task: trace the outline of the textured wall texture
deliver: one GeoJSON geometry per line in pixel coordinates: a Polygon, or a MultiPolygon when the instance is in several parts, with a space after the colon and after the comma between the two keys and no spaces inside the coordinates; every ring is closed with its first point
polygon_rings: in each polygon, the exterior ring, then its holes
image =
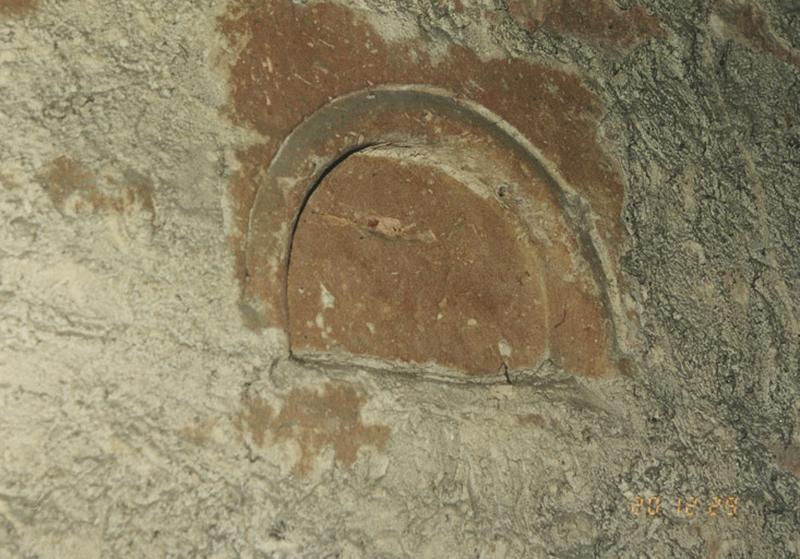
{"type": "MultiPolygon", "coordinates": [[[[764,558],[800,557],[800,9],[793,0],[675,2],[666,0],[227,0],[0,0],[0,558],[112,557],[385,558],[647,557],[764,558]],[[553,288],[565,315],[541,335],[559,351],[536,349],[536,366],[486,371],[489,377],[419,374],[406,364],[289,359],[279,258],[253,263],[247,255],[290,230],[294,194],[287,188],[258,192],[285,137],[331,100],[369,87],[432,87],[490,110],[495,125],[515,130],[566,195],[563,204],[597,251],[590,258],[603,277],[580,288],[553,288]]],[[[567,244],[546,260],[546,270],[586,271],[567,244]]],[[[364,222],[387,238],[411,235],[409,226],[383,217],[364,222]]],[[[363,125],[365,134],[415,124],[402,112],[363,125]]],[[[476,302],[450,295],[446,305],[464,319],[476,302]]],[[[378,353],[392,358],[391,336],[378,353]]],[[[303,280],[314,267],[302,261],[303,280]]]]}

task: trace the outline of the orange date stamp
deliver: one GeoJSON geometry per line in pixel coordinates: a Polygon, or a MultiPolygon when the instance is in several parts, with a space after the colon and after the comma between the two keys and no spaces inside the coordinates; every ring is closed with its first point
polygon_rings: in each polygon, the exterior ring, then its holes
{"type": "Polygon", "coordinates": [[[652,518],[669,515],[685,518],[706,517],[736,518],[739,512],[740,505],[739,496],[711,496],[704,498],[696,496],[681,496],[671,499],[658,495],[647,497],[637,495],[629,502],[629,511],[631,515],[652,518]]]}

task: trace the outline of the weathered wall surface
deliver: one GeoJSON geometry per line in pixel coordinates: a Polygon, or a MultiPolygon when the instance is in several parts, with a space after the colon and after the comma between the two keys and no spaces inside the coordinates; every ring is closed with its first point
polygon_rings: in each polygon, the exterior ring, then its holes
{"type": "MultiPolygon", "coordinates": [[[[287,0],[153,1],[5,0],[0,9],[0,557],[800,557],[800,273],[800,10],[787,0],[693,2],[540,0],[358,1],[291,3],[287,0]],[[581,374],[588,346],[580,339],[561,359],[490,382],[434,378],[353,365],[324,366],[287,359],[285,334],[247,290],[246,246],[254,197],[281,142],[304,118],[336,96],[382,84],[434,85],[487,107],[522,133],[558,178],[592,209],[586,216],[603,245],[617,336],[615,374],[581,374]]],[[[276,231],[287,217],[266,213],[276,231]]],[[[269,282],[255,294],[270,298],[269,282]]]]}

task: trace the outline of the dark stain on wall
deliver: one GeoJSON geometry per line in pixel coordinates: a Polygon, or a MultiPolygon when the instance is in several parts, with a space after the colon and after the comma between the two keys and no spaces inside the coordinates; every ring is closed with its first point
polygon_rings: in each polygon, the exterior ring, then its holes
{"type": "Polygon", "coordinates": [[[609,0],[508,0],[508,10],[518,24],[529,31],[545,30],[557,34],[571,36],[604,45],[625,48],[633,46],[651,37],[664,36],[664,31],[656,18],[639,6],[634,6],[627,10],[621,10],[609,0]]]}
{"type": "Polygon", "coordinates": [[[49,163],[39,177],[40,181],[56,209],[62,214],[73,215],[107,212],[122,214],[139,208],[150,214],[152,219],[155,215],[152,181],[134,170],[129,169],[123,172],[120,179],[107,175],[99,176],[85,165],[67,156],[60,156],[49,163]]]}
{"type": "Polygon", "coordinates": [[[735,31],[739,38],[756,50],[769,54],[800,69],[800,54],[792,49],[776,36],[770,28],[767,15],[761,8],[752,3],[740,4],[728,1],[717,2],[717,13],[721,19],[735,31]]]}
{"type": "Polygon", "coordinates": [[[20,16],[27,15],[33,12],[38,8],[39,0],[0,0],[0,16],[20,16]]]}
{"type": "Polygon", "coordinates": [[[242,411],[234,419],[234,425],[241,433],[248,432],[256,445],[276,444],[292,440],[299,446],[300,456],[293,469],[294,475],[305,478],[311,471],[315,460],[325,448],[333,448],[336,462],[348,466],[355,463],[360,447],[371,446],[383,449],[391,433],[389,427],[384,425],[366,425],[361,418],[361,410],[367,400],[366,395],[352,384],[341,382],[326,382],[319,390],[314,388],[293,388],[283,401],[280,411],[276,413],[268,403],[258,396],[245,398],[242,411]]]}

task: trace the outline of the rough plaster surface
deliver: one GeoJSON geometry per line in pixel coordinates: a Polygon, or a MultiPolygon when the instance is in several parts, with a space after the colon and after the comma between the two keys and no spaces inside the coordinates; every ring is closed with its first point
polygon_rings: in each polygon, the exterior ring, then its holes
{"type": "MultiPolygon", "coordinates": [[[[283,359],[280,334],[248,328],[240,303],[241,172],[259,171],[252,146],[268,144],[270,131],[238,109],[253,101],[252,86],[236,105],[236,66],[247,38],[224,30],[233,15],[249,18],[250,32],[270,22],[260,2],[12,0],[0,6],[0,557],[800,557],[800,393],[798,327],[800,251],[800,14],[792,2],[603,2],[590,22],[576,29],[573,1],[353,1],[344,6],[386,41],[420,41],[430,56],[483,73],[508,57],[570,76],[563,95],[592,102],[566,119],[561,146],[536,145],[555,160],[563,177],[588,191],[602,165],[570,167],[576,145],[592,151],[613,163],[624,191],[619,240],[620,294],[630,312],[633,354],[628,373],[595,380],[547,368],[498,384],[436,381],[361,367],[320,368],[283,359]],[[654,516],[630,513],[636,497],[664,496],[664,510],[654,516]],[[715,496],[739,496],[737,517],[706,508],[715,496]],[[703,502],[692,517],[673,510],[677,497],[703,502]]],[[[543,81],[520,81],[509,94],[516,99],[536,94],[543,81]]],[[[550,100],[555,123],[575,107],[550,100]]],[[[552,138],[543,111],[540,144],[552,138]]],[[[598,178],[600,184],[614,184],[614,173],[598,178]]]]}

